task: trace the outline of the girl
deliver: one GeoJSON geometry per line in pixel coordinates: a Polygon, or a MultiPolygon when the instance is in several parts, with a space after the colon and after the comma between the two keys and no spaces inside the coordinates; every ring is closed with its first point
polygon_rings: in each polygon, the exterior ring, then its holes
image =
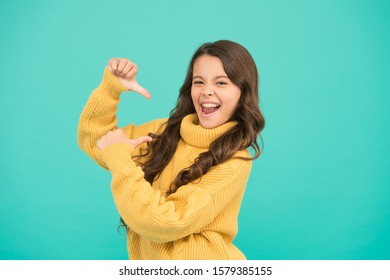
{"type": "Polygon", "coordinates": [[[258,89],[258,72],[252,57],[244,47],[234,42],[222,40],[201,45],[191,59],[186,77],[180,91],[176,107],[171,112],[169,118],[155,120],[139,126],[129,125],[121,129],[117,127],[116,111],[121,91],[135,91],[149,99],[150,93],[136,82],[137,65],[127,59],[110,59],[101,83],[91,95],[81,115],[78,131],[79,146],[100,165],[112,173],[112,192],[116,206],[127,229],[129,259],[245,259],[244,254],[232,244],[238,230],[238,214],[251,168],[251,161],[259,157],[261,153],[256,139],[266,123],[259,108],[258,89]],[[248,151],[249,146],[255,150],[252,158],[248,151]]]}

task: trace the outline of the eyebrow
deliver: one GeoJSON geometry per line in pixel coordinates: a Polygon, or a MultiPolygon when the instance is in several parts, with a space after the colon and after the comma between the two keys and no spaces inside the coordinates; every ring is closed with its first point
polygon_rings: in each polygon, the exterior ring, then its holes
{"type": "MultiPolygon", "coordinates": [[[[213,79],[225,78],[229,79],[229,77],[225,75],[221,75],[216,77],[213,79]]],[[[203,77],[201,76],[193,76],[193,79],[198,78],[203,79],[203,77]]]]}

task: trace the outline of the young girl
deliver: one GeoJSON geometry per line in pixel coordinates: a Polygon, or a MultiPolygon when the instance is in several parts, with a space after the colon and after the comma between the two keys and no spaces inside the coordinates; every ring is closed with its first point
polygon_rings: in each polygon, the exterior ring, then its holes
{"type": "Polygon", "coordinates": [[[258,72],[252,57],[244,47],[234,42],[222,40],[201,45],[191,59],[185,80],[181,88],[176,107],[171,112],[169,118],[155,120],[139,126],[129,125],[121,129],[117,127],[116,111],[121,91],[135,91],[149,99],[150,93],[136,82],[137,65],[127,59],[110,59],[101,83],[92,93],[81,115],[78,131],[79,146],[97,163],[111,172],[112,176],[111,188],[116,206],[127,229],[129,259],[245,259],[244,254],[232,244],[238,230],[238,214],[251,168],[251,161],[260,155],[257,137],[266,123],[259,108],[258,87],[258,72]],[[252,158],[248,151],[249,146],[255,150],[252,158]]]}

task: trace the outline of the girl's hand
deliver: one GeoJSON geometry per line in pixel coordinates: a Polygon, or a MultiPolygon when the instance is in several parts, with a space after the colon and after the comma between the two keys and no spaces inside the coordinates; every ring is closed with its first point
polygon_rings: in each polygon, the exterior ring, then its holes
{"type": "Polygon", "coordinates": [[[139,85],[136,80],[136,76],[138,69],[137,65],[128,59],[124,58],[111,58],[108,62],[108,67],[107,65],[108,70],[120,80],[122,84],[130,90],[138,93],[149,99],[151,97],[150,93],[146,89],[139,85]]]}
{"type": "Polygon", "coordinates": [[[116,129],[118,130],[110,131],[105,135],[98,140],[96,144],[99,150],[101,150],[110,145],[118,143],[126,143],[134,147],[134,148],[143,143],[152,141],[152,138],[148,136],[143,136],[139,138],[132,140],[134,139],[129,139],[121,129],[116,129]]]}

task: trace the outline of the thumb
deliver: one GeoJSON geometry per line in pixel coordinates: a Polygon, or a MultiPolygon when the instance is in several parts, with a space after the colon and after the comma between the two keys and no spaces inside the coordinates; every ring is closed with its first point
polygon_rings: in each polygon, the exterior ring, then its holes
{"type": "Polygon", "coordinates": [[[140,137],[136,139],[131,140],[131,145],[134,147],[136,147],[146,142],[151,142],[152,140],[153,139],[149,136],[144,136],[140,137]]]}
{"type": "Polygon", "coordinates": [[[147,90],[140,85],[139,85],[137,81],[133,86],[131,90],[140,94],[146,98],[149,99],[151,98],[151,95],[148,90],[147,90]]]}

